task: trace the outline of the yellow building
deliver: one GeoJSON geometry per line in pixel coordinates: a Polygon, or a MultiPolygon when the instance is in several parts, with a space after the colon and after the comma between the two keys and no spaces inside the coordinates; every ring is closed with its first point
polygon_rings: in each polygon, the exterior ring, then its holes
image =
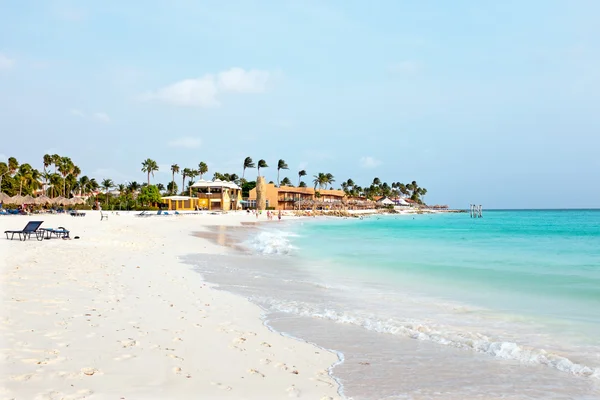
{"type": "Polygon", "coordinates": [[[242,209],[241,189],[236,183],[218,180],[212,181],[201,180],[190,186],[190,196],[168,196],[162,198],[162,204],[166,206],[169,210],[220,210],[225,211],[242,209]]]}
{"type": "MultiPolygon", "coordinates": [[[[323,189],[315,190],[314,188],[304,187],[291,187],[287,186],[277,187],[274,184],[270,183],[265,185],[266,191],[265,195],[267,207],[273,207],[279,210],[293,210],[295,201],[316,199],[316,191],[319,195],[318,200],[325,202],[329,202],[340,201],[344,199],[345,195],[343,190],[323,189]]],[[[256,207],[256,187],[249,192],[248,202],[251,208],[256,207]]]]}

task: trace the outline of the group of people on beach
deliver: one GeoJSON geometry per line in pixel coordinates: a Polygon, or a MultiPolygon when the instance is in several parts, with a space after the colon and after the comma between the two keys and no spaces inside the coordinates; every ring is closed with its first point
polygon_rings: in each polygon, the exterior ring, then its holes
{"type": "MultiPolygon", "coordinates": [[[[268,220],[273,220],[275,214],[276,213],[270,210],[267,210],[266,214],[268,220]]],[[[252,213],[255,214],[257,220],[258,218],[259,220],[259,216],[262,215],[262,210],[252,210],[252,213]]],[[[282,217],[282,212],[280,209],[278,212],[278,220],[281,221],[282,217]]],[[[250,212],[250,208],[246,211],[249,213],[250,212]]]]}

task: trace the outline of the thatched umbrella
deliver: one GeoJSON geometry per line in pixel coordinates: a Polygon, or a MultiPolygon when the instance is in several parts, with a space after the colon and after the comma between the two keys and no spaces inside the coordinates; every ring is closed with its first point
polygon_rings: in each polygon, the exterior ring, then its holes
{"type": "Polygon", "coordinates": [[[35,198],[30,195],[28,195],[24,197],[23,204],[35,204],[35,198]]]}
{"type": "Polygon", "coordinates": [[[68,205],[68,199],[65,198],[61,196],[60,196],[53,199],[53,204],[60,205],[68,205]]]}
{"type": "Polygon", "coordinates": [[[10,200],[10,196],[2,192],[0,192],[0,202],[6,202],[9,198],[10,200]]]}
{"type": "Polygon", "coordinates": [[[25,198],[24,197],[19,195],[15,195],[7,200],[6,203],[9,204],[19,205],[23,205],[24,203],[25,198]]]}
{"type": "Polygon", "coordinates": [[[52,203],[52,199],[44,195],[43,195],[34,199],[34,204],[39,205],[51,204],[52,203]]]}
{"type": "Polygon", "coordinates": [[[85,204],[86,201],[82,198],[78,197],[71,198],[72,204],[85,204]]]}

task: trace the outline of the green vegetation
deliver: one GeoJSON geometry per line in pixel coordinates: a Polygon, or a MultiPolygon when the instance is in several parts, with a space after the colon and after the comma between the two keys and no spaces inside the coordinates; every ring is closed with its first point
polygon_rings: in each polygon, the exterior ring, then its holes
{"type": "MultiPolygon", "coordinates": [[[[135,181],[119,184],[106,177],[98,181],[83,174],[80,168],[71,158],[55,154],[45,154],[41,160],[41,172],[28,163],[20,163],[14,156],[0,163],[0,190],[10,196],[21,195],[30,195],[34,196],[45,195],[51,198],[62,196],[69,198],[77,196],[87,198],[86,204],[78,207],[88,207],[98,200],[105,209],[114,210],[148,209],[156,206],[160,201],[161,196],[181,194],[185,195],[197,176],[203,177],[209,170],[206,162],[198,162],[198,168],[181,168],[176,162],[170,166],[171,180],[166,186],[161,183],[151,184],[151,179],[159,169],[158,162],[149,158],[143,161],[141,171],[146,174],[146,182],[142,184],[135,181]],[[178,187],[175,178],[175,174],[181,174],[182,186],[178,187]]],[[[341,182],[340,187],[349,197],[373,199],[383,196],[394,198],[403,197],[422,204],[427,191],[414,180],[408,183],[392,182],[391,185],[376,176],[368,186],[361,187],[351,179],[341,182]]],[[[213,172],[213,179],[235,182],[242,188],[242,197],[248,197],[250,191],[256,187],[256,182],[245,180],[245,170],[256,167],[259,177],[261,168],[268,168],[267,160],[261,159],[255,164],[251,157],[246,157],[243,162],[242,177],[233,172],[223,173],[217,171],[213,172]]],[[[333,189],[336,181],[331,173],[317,172],[312,180],[315,190],[333,189]]],[[[277,186],[294,186],[288,176],[280,180],[280,171],[290,169],[285,160],[279,159],[277,165],[277,186]]],[[[298,172],[298,187],[308,187],[302,179],[309,174],[303,169],[298,172]]],[[[319,191],[316,196],[321,196],[319,191]]]]}

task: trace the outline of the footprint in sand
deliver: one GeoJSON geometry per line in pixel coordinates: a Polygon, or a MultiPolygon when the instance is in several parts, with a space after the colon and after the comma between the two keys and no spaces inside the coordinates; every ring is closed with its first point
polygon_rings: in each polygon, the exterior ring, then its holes
{"type": "Polygon", "coordinates": [[[82,368],[81,371],[82,374],[88,376],[92,376],[96,374],[99,374],[100,372],[98,369],[90,367],[85,367],[87,368],[82,368]]]}
{"type": "Polygon", "coordinates": [[[114,358],[115,361],[121,361],[130,359],[135,358],[136,358],[136,356],[131,354],[127,354],[114,358]]]}
{"type": "Polygon", "coordinates": [[[288,397],[299,397],[301,392],[300,391],[300,390],[293,385],[286,389],[286,392],[288,392],[288,397]]]}
{"type": "Polygon", "coordinates": [[[227,391],[231,391],[232,389],[232,387],[221,383],[215,382],[211,382],[211,384],[216,386],[220,389],[227,391]]]}
{"type": "Polygon", "coordinates": [[[261,364],[266,365],[270,364],[272,361],[269,359],[261,359],[260,362],[261,364]]]}
{"type": "Polygon", "coordinates": [[[286,364],[284,363],[278,363],[274,365],[276,366],[275,367],[280,369],[283,370],[288,370],[288,368],[286,364]]]}
{"type": "Polygon", "coordinates": [[[61,392],[53,391],[38,394],[33,400],[77,400],[84,399],[90,396],[94,393],[92,390],[87,389],[83,389],[71,394],[66,394],[61,392]]]}
{"type": "Polygon", "coordinates": [[[133,347],[139,345],[139,343],[135,340],[131,338],[130,338],[123,340],[119,341],[123,348],[133,347]]]}
{"type": "Polygon", "coordinates": [[[265,376],[264,374],[259,371],[255,369],[250,369],[247,371],[251,374],[255,374],[260,376],[264,378],[265,376]]]}
{"type": "Polygon", "coordinates": [[[23,374],[21,375],[14,375],[10,377],[11,380],[19,382],[22,382],[30,380],[34,375],[35,374],[23,374]]]}

